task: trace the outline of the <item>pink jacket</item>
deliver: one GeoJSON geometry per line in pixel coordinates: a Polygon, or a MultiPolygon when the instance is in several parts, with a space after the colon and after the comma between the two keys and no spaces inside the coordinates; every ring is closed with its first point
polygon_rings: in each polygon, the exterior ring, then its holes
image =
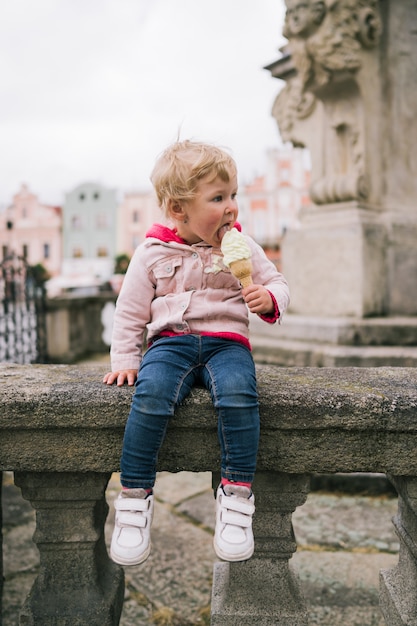
{"type": "MultiPolygon", "coordinates": [[[[203,334],[219,336],[240,341],[249,347],[249,320],[248,309],[243,299],[239,283],[222,261],[223,257],[220,248],[214,248],[203,242],[191,246],[178,237],[174,231],[165,226],[156,224],[150,229],[145,240],[136,250],[129,265],[117,302],[114,320],[111,353],[112,371],[138,368],[142,358],[145,336],[148,344],[159,335],[203,334]]],[[[264,285],[270,291],[275,303],[275,314],[260,317],[271,324],[281,319],[289,303],[289,289],[286,281],[254,240],[245,236],[252,251],[253,283],[264,285]]]]}

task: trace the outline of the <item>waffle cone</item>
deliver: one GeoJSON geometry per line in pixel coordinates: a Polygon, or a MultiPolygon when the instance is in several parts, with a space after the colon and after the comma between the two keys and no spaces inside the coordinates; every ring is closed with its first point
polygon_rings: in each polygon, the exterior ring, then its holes
{"type": "Polygon", "coordinates": [[[253,283],[251,273],[252,275],[252,264],[250,259],[243,259],[230,263],[230,269],[232,273],[240,282],[243,288],[247,287],[253,283]]]}

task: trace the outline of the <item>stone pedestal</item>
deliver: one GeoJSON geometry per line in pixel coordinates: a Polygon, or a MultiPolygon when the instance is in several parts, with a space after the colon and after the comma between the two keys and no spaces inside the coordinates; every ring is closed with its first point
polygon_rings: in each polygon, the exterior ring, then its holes
{"type": "Polygon", "coordinates": [[[398,513],[393,521],[400,541],[400,551],[398,565],[393,569],[380,571],[380,604],[387,626],[417,626],[417,597],[415,593],[417,582],[417,544],[415,540],[417,532],[417,479],[413,477],[390,477],[399,494],[399,502],[398,513]]]}
{"type": "Polygon", "coordinates": [[[296,546],[291,519],[292,512],[305,502],[309,487],[309,478],[305,475],[289,475],[276,472],[258,472],[254,484],[256,510],[253,523],[255,542],[255,552],[251,560],[235,563],[216,563],[214,567],[214,575],[211,612],[211,622],[212,626],[302,626],[307,626],[308,622],[307,611],[297,578],[289,565],[289,560],[295,551],[296,546]]]}
{"type": "Polygon", "coordinates": [[[274,76],[287,82],[274,102],[273,113],[283,139],[310,150],[312,164],[311,197],[313,205],[300,215],[300,229],[287,232],[283,245],[283,272],[288,280],[292,298],[289,312],[303,316],[340,317],[350,316],[354,321],[372,317],[417,316],[417,130],[414,122],[417,109],[417,75],[414,61],[417,51],[417,5],[414,0],[340,0],[333,2],[286,0],[287,10],[284,33],[288,40],[281,58],[267,67],[274,76]]]}
{"type": "Polygon", "coordinates": [[[0,615],[2,615],[2,608],[3,586],[4,581],[3,572],[3,544],[2,521],[2,490],[3,476],[3,472],[0,472],[0,556],[0,611],[0,615]]]}
{"type": "Polygon", "coordinates": [[[104,494],[110,475],[94,473],[44,473],[15,473],[15,484],[21,488],[23,497],[31,502],[36,511],[36,529],[34,540],[40,552],[40,571],[20,614],[20,626],[31,626],[115,626],[119,623],[124,597],[124,571],[109,559],[104,540],[104,525],[108,510],[104,494]]]}
{"type": "Polygon", "coordinates": [[[386,258],[387,236],[385,227],[380,222],[378,213],[365,208],[355,201],[322,207],[313,207],[302,216],[302,228],[297,231],[289,231],[284,239],[283,250],[283,272],[290,285],[291,291],[291,311],[295,314],[304,314],[308,311],[310,316],[347,316],[362,317],[384,315],[388,309],[386,258]]]}

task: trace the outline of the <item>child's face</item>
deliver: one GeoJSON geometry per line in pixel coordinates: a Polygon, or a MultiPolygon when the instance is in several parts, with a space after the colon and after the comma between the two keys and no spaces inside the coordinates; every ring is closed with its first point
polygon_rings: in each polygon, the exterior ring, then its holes
{"type": "Polygon", "coordinates": [[[177,233],[190,244],[203,241],[214,247],[219,247],[224,233],[232,228],[238,216],[237,193],[237,177],[233,177],[228,183],[218,177],[213,181],[209,182],[203,178],[198,185],[196,197],[182,206],[185,221],[177,222],[177,233]]]}

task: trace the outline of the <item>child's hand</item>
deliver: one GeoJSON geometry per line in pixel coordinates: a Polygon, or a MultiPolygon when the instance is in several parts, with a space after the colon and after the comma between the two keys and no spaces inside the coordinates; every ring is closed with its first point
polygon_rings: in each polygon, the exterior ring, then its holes
{"type": "Polygon", "coordinates": [[[122,386],[126,381],[129,386],[133,386],[136,380],[137,376],[137,370],[131,369],[129,370],[125,370],[110,372],[105,375],[103,379],[103,383],[110,385],[117,381],[117,386],[122,386]]]}
{"type": "Polygon", "coordinates": [[[241,290],[243,297],[251,313],[263,315],[273,314],[274,310],[274,304],[271,296],[268,290],[262,285],[253,284],[241,290]]]}

